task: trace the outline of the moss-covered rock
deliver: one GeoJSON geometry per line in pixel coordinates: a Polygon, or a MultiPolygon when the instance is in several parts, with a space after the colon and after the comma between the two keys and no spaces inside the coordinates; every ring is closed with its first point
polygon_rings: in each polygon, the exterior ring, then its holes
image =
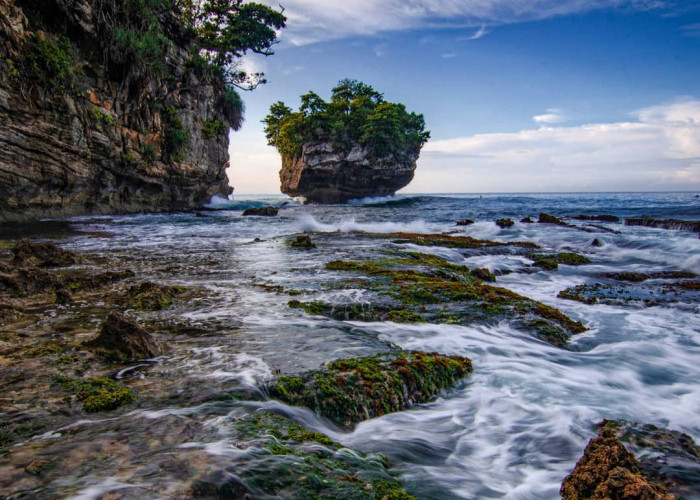
{"type": "Polygon", "coordinates": [[[427,402],[442,390],[450,387],[472,371],[471,360],[460,356],[446,356],[435,353],[407,352],[391,358],[377,356],[333,361],[324,369],[307,373],[299,377],[280,377],[270,388],[270,394],[274,397],[293,405],[305,406],[341,426],[348,426],[367,419],[402,410],[415,404],[427,402]]]}
{"type": "Polygon", "coordinates": [[[700,281],[694,280],[670,282],[666,281],[657,281],[645,282],[651,275],[637,275],[637,273],[624,273],[628,281],[624,282],[583,284],[571,287],[559,292],[558,297],[577,301],[588,304],[595,304],[599,303],[617,305],[643,306],[648,307],[663,305],[667,306],[677,303],[689,303],[694,304],[700,301],[700,281]]]}
{"type": "Polygon", "coordinates": [[[508,228],[514,226],[514,222],[513,220],[508,218],[503,218],[505,219],[500,219],[496,220],[496,225],[500,227],[501,228],[508,228]]]}
{"type": "Polygon", "coordinates": [[[112,410],[124,405],[131,403],[135,400],[133,393],[126,387],[122,384],[110,379],[102,377],[82,379],[73,379],[66,377],[57,377],[55,383],[70,392],[77,401],[81,403],[83,410],[89,413],[112,410]]]}
{"type": "Polygon", "coordinates": [[[79,259],[78,255],[72,252],[66,251],[51,242],[36,243],[26,238],[12,248],[13,260],[13,264],[22,267],[32,266],[45,267],[49,267],[68,266],[77,263],[79,259]]]}
{"type": "Polygon", "coordinates": [[[583,265],[591,263],[590,259],[580,254],[569,252],[562,252],[554,254],[542,254],[534,253],[527,256],[533,260],[533,266],[541,268],[545,270],[553,270],[558,269],[560,263],[561,264],[575,266],[583,265]]]}
{"type": "Polygon", "coordinates": [[[307,249],[311,249],[316,247],[316,243],[313,243],[309,235],[297,235],[294,240],[291,241],[290,246],[296,248],[307,249]]]}
{"type": "Polygon", "coordinates": [[[143,283],[129,287],[124,297],[123,301],[125,306],[141,310],[152,311],[165,309],[172,305],[175,297],[181,294],[185,291],[185,287],[160,285],[152,282],[143,282],[143,283]]]}
{"type": "Polygon", "coordinates": [[[615,435],[614,431],[607,427],[603,427],[598,437],[590,440],[582,458],[578,462],[574,470],[563,482],[560,493],[564,500],[610,500],[614,499],[645,500],[674,500],[674,496],[666,493],[665,488],[648,480],[642,476],[637,460],[624,446],[615,435]]]}
{"type": "Polygon", "coordinates": [[[163,346],[149,333],[140,326],[135,320],[116,312],[112,312],[107,318],[98,335],[83,344],[83,345],[100,353],[115,361],[123,362],[156,357],[164,352],[163,346]]]}
{"type": "Polygon", "coordinates": [[[540,248],[537,244],[530,242],[517,241],[513,242],[499,242],[488,240],[482,240],[466,236],[456,236],[444,234],[433,234],[411,233],[400,232],[381,235],[376,235],[376,237],[382,237],[394,239],[398,243],[411,243],[423,246],[435,246],[453,248],[468,248],[472,249],[476,248],[499,247],[517,247],[533,249],[540,248]]]}
{"type": "Polygon", "coordinates": [[[400,484],[388,471],[388,460],[380,455],[368,455],[346,448],[322,434],[308,430],[280,415],[268,412],[257,412],[234,422],[234,430],[241,440],[251,443],[260,449],[259,453],[249,454],[235,466],[238,478],[231,478],[230,473],[219,479],[208,477],[198,481],[193,486],[193,498],[247,498],[247,496],[223,496],[222,492],[230,491],[256,498],[285,498],[303,500],[416,500],[413,496],[402,489],[400,484]]]}

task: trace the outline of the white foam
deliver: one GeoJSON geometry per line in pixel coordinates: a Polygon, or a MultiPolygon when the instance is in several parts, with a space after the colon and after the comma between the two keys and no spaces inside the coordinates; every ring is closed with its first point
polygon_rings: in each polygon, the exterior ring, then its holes
{"type": "Polygon", "coordinates": [[[307,231],[322,232],[350,232],[383,233],[403,232],[420,233],[426,234],[437,231],[437,227],[432,227],[423,220],[417,220],[403,223],[391,222],[358,222],[354,219],[346,220],[342,220],[330,223],[324,223],[317,221],[311,214],[303,214],[296,222],[296,229],[301,232],[307,231]]]}

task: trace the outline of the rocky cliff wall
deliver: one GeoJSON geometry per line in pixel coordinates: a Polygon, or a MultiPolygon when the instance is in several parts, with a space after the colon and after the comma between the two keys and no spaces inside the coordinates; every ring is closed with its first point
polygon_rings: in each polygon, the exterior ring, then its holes
{"type": "Polygon", "coordinates": [[[104,62],[99,27],[97,7],[104,8],[105,0],[0,0],[0,221],[26,221],[45,217],[182,210],[198,207],[213,195],[230,193],[225,171],[228,164],[228,132],[231,116],[222,111],[221,101],[227,91],[219,80],[194,64],[188,35],[178,32],[177,19],[169,12],[160,13],[158,20],[167,36],[164,42],[164,66],[158,75],[119,72],[104,62]]]}
{"type": "Polygon", "coordinates": [[[304,144],[301,156],[293,158],[283,156],[280,174],[282,192],[291,196],[303,196],[308,201],[316,203],[342,203],[352,199],[374,196],[392,195],[398,190],[409,184],[413,178],[419,153],[393,152],[382,158],[376,159],[369,151],[358,144],[352,144],[347,151],[341,150],[328,141],[318,141],[304,144]]]}

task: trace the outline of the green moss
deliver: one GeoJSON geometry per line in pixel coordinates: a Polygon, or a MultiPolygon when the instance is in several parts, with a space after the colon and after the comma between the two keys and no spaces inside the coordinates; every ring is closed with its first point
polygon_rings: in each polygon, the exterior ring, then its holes
{"type": "Polygon", "coordinates": [[[56,377],[55,383],[74,394],[76,400],[80,402],[84,410],[89,413],[112,410],[129,403],[135,400],[134,396],[130,390],[119,383],[107,378],[72,379],[67,377],[56,377]]]}
{"type": "Polygon", "coordinates": [[[452,248],[478,248],[508,246],[512,246],[533,249],[540,247],[534,243],[517,241],[504,243],[487,240],[481,240],[466,236],[454,236],[443,234],[398,233],[393,233],[386,235],[380,235],[377,237],[388,237],[394,239],[398,243],[411,243],[423,246],[436,246],[452,248]]]}
{"type": "Polygon", "coordinates": [[[206,119],[202,121],[202,136],[207,139],[211,140],[215,139],[224,134],[227,130],[227,125],[217,119],[206,119]]]}
{"type": "Polygon", "coordinates": [[[108,112],[104,109],[97,106],[92,106],[91,114],[95,122],[99,125],[111,125],[115,122],[115,118],[108,112]]]}
{"type": "Polygon", "coordinates": [[[425,323],[426,319],[419,314],[405,309],[398,310],[389,311],[388,316],[388,320],[397,323],[425,323]]]}
{"type": "Polygon", "coordinates": [[[570,265],[573,266],[577,266],[591,263],[590,259],[582,255],[575,253],[563,252],[557,254],[557,259],[560,264],[570,265]]]}
{"type": "Polygon", "coordinates": [[[585,291],[589,290],[587,285],[579,285],[574,287],[568,288],[558,293],[557,297],[566,299],[573,300],[587,304],[594,304],[598,303],[598,298],[594,296],[586,295],[585,291]]]}
{"type": "Polygon", "coordinates": [[[336,423],[347,426],[366,419],[402,410],[411,405],[428,401],[443,389],[453,386],[457,381],[472,371],[470,359],[458,356],[446,356],[435,353],[409,352],[400,354],[393,358],[385,358],[378,356],[332,361],[324,370],[314,371],[293,379],[293,384],[287,377],[270,387],[270,394],[290,404],[306,406],[336,423]]]}
{"type": "Polygon", "coordinates": [[[530,258],[532,258],[534,262],[533,261],[533,266],[539,267],[546,270],[553,270],[558,269],[559,264],[557,259],[553,257],[549,256],[537,255],[531,255],[530,258]]]}
{"type": "Polygon", "coordinates": [[[136,309],[152,311],[166,309],[172,305],[175,297],[183,293],[187,289],[177,286],[166,286],[160,285],[150,282],[143,282],[142,284],[129,287],[125,295],[124,300],[125,304],[136,309]]]}
{"type": "Polygon", "coordinates": [[[144,143],[142,151],[142,155],[147,164],[152,164],[156,159],[157,154],[155,145],[148,143],[144,143]]]}
{"type": "Polygon", "coordinates": [[[33,35],[29,42],[29,48],[26,60],[26,64],[29,80],[37,83],[48,90],[63,90],[70,86],[72,61],[70,42],[67,38],[63,37],[54,40],[50,38],[33,35]]]}

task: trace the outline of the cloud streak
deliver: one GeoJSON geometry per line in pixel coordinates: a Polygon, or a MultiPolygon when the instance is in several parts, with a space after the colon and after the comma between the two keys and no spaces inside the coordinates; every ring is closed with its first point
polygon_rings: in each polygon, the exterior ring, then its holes
{"type": "Polygon", "coordinates": [[[687,98],[672,103],[644,108],[632,114],[633,120],[612,123],[598,123],[569,127],[543,127],[512,133],[483,134],[428,143],[424,148],[415,182],[427,191],[444,191],[446,185],[459,192],[493,191],[575,191],[700,189],[700,100],[687,98]]]}
{"type": "MultiPolygon", "coordinates": [[[[373,35],[382,32],[431,27],[456,27],[477,29],[471,39],[477,39],[488,33],[488,27],[500,25],[531,21],[607,8],[618,8],[638,10],[665,9],[667,3],[656,0],[530,0],[526,1],[496,0],[357,0],[350,2],[319,0],[285,0],[283,4],[288,18],[287,29],[282,31],[281,38],[297,46],[320,41],[358,35],[373,35]]],[[[263,0],[272,7],[277,8],[278,0],[263,0]]]]}

